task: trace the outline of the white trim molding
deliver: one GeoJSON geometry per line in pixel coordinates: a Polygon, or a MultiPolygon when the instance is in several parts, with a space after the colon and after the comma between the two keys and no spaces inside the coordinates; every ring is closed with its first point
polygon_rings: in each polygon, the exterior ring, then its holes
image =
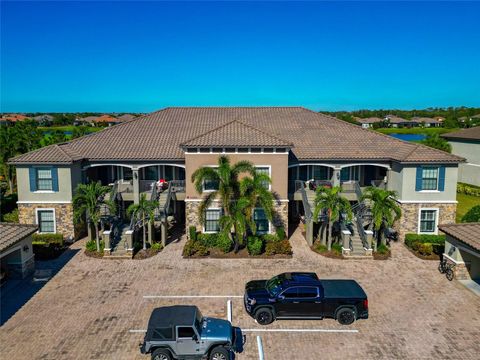
{"type": "MultiPolygon", "coordinates": [[[[218,207],[210,207],[205,210],[205,211],[212,210],[220,211],[219,212],[220,215],[219,220],[222,215],[222,208],[218,207]]],[[[205,228],[205,224],[206,223],[202,224],[202,233],[209,234],[217,233],[220,231],[206,231],[205,228]]]]}
{"type": "Polygon", "coordinates": [[[458,202],[459,201],[453,200],[407,200],[402,200],[396,199],[397,202],[403,204],[457,204],[458,202]]]}

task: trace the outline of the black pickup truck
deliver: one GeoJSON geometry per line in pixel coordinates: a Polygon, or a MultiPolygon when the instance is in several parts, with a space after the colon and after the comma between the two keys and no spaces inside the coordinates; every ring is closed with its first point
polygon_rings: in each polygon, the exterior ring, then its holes
{"type": "Polygon", "coordinates": [[[368,319],[368,301],[366,293],[355,280],[320,280],[315,273],[293,273],[285,273],[275,276],[269,280],[256,280],[248,282],[245,287],[244,304],[247,312],[261,325],[267,325],[277,319],[314,319],[333,318],[343,325],[350,325],[357,319],[368,319]]]}

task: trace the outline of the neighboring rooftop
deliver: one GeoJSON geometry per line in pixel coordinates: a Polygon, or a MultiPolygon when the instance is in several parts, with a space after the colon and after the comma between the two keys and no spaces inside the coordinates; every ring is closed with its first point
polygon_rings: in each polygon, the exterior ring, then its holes
{"type": "Polygon", "coordinates": [[[7,223],[0,223],[0,252],[12,246],[34,233],[38,230],[38,226],[34,225],[25,224],[7,223]]]}
{"type": "Polygon", "coordinates": [[[453,140],[458,139],[471,140],[475,140],[480,141],[480,126],[476,126],[476,127],[469,128],[458,131],[447,133],[440,135],[444,138],[453,140]]]}
{"type": "MultiPolygon", "coordinates": [[[[335,118],[300,107],[175,107],[164,109],[115,126],[110,127],[57,146],[69,157],[71,162],[79,158],[89,161],[128,161],[165,160],[184,161],[184,153],[180,145],[196,139],[206,146],[219,146],[232,138],[232,131],[248,132],[258,134],[255,142],[266,141],[266,145],[277,142],[285,144],[293,144],[292,153],[293,159],[304,160],[346,161],[350,160],[379,161],[457,163],[464,160],[460,157],[414,143],[410,143],[390,137],[335,118]],[[225,137],[221,141],[210,133],[225,137]]],[[[44,163],[46,159],[45,148],[12,158],[11,164],[44,163]]],[[[239,146],[248,146],[250,139],[234,142],[239,146]]],[[[50,159],[55,164],[55,156],[50,159]]]]}
{"type": "Polygon", "coordinates": [[[367,124],[367,123],[370,124],[381,122],[385,121],[384,120],[384,119],[376,117],[372,117],[368,118],[357,118],[355,119],[357,122],[367,124]]]}
{"type": "Polygon", "coordinates": [[[478,222],[476,223],[464,223],[439,225],[439,229],[443,232],[461,242],[466,244],[470,246],[476,250],[480,251],[480,223],[478,222]]]}

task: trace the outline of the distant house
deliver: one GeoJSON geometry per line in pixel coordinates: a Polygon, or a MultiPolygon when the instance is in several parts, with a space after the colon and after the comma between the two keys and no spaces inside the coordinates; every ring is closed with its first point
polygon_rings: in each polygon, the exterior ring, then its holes
{"type": "Polygon", "coordinates": [[[385,115],[385,120],[389,122],[391,127],[397,128],[404,127],[414,127],[419,126],[419,123],[415,121],[404,119],[399,117],[395,115],[385,115]]]}
{"type": "Polygon", "coordinates": [[[4,122],[14,122],[23,121],[27,119],[28,119],[28,117],[22,114],[4,114],[3,116],[2,114],[1,121],[4,122]]]}
{"type": "Polygon", "coordinates": [[[32,240],[31,235],[38,230],[38,226],[35,225],[8,223],[0,223],[0,231],[1,235],[0,240],[0,259],[1,277],[24,278],[33,272],[34,268],[34,256],[32,246],[32,240]]]}
{"type": "Polygon", "coordinates": [[[426,127],[439,127],[442,125],[443,119],[442,121],[435,119],[437,118],[421,117],[415,117],[410,120],[426,127]]]}
{"type": "Polygon", "coordinates": [[[124,114],[116,118],[120,121],[118,122],[124,122],[136,119],[137,117],[135,115],[129,114],[124,114]]]}
{"type": "Polygon", "coordinates": [[[371,117],[369,118],[358,118],[354,119],[360,124],[361,124],[362,128],[369,128],[373,127],[373,124],[378,123],[380,123],[384,121],[385,120],[377,117],[371,117]]]}
{"type": "Polygon", "coordinates": [[[467,162],[459,164],[458,179],[459,182],[480,186],[480,126],[464,129],[458,131],[440,135],[447,140],[451,145],[453,154],[466,158],[467,162]]]}
{"type": "Polygon", "coordinates": [[[95,126],[108,124],[106,125],[110,126],[115,125],[121,122],[119,119],[110,115],[102,115],[93,120],[93,122],[95,125],[95,126]]]}
{"type": "Polygon", "coordinates": [[[46,114],[42,114],[44,115],[41,115],[33,117],[33,119],[41,125],[48,125],[52,123],[54,118],[53,117],[53,116],[46,114]]]}
{"type": "Polygon", "coordinates": [[[80,118],[76,118],[74,124],[75,125],[88,125],[92,126],[94,125],[94,121],[99,117],[97,116],[87,116],[89,117],[80,118]]]}

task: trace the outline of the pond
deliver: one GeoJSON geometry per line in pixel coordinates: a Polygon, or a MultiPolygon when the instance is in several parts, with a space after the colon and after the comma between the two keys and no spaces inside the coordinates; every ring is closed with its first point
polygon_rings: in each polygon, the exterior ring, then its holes
{"type": "Polygon", "coordinates": [[[391,136],[405,141],[421,141],[425,139],[427,135],[423,134],[403,134],[393,133],[389,135],[391,136]]]}
{"type": "MultiPolygon", "coordinates": [[[[68,130],[64,131],[63,130],[64,135],[72,135],[73,132],[68,130]]],[[[53,132],[51,131],[47,131],[49,130],[45,131],[42,133],[45,135],[49,135],[53,132]]]]}

